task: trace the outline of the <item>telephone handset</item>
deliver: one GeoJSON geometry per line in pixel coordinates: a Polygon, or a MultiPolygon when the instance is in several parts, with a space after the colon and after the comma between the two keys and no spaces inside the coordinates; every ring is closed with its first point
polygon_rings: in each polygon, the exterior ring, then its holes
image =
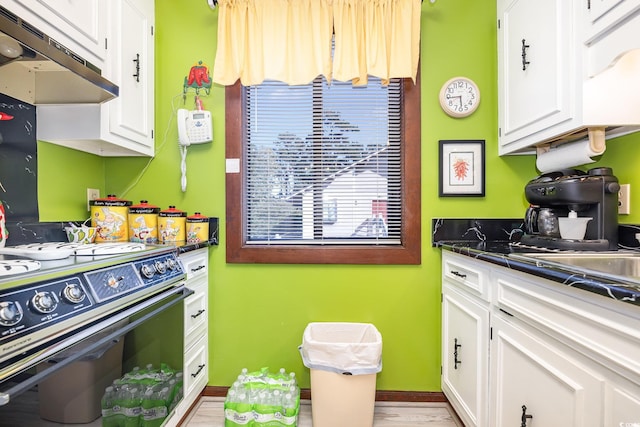
{"type": "Polygon", "coordinates": [[[206,110],[193,110],[179,109],[177,113],[177,119],[179,142],[181,146],[188,146],[192,144],[197,144],[212,142],[212,124],[211,113],[206,110]]]}

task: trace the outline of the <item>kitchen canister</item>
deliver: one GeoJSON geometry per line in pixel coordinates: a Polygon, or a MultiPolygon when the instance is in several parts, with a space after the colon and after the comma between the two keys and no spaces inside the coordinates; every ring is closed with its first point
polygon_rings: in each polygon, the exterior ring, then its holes
{"type": "Polygon", "coordinates": [[[97,199],[90,202],[91,218],[92,227],[97,227],[95,242],[124,242],[128,241],[128,207],[133,203],[130,201],[119,199],[114,195],[109,195],[105,198],[97,199]]]}
{"type": "Polygon", "coordinates": [[[203,215],[199,212],[195,212],[195,215],[187,216],[186,221],[186,240],[187,244],[199,243],[209,240],[209,218],[203,215]]]}
{"type": "Polygon", "coordinates": [[[185,229],[187,212],[179,210],[174,206],[169,206],[169,208],[159,212],[158,217],[159,238],[161,243],[174,243],[181,244],[185,242],[186,238],[185,229]]]}
{"type": "Polygon", "coordinates": [[[139,204],[130,206],[128,210],[129,236],[129,241],[150,244],[158,244],[158,215],[160,211],[160,207],[149,204],[147,200],[141,200],[139,204]]]}

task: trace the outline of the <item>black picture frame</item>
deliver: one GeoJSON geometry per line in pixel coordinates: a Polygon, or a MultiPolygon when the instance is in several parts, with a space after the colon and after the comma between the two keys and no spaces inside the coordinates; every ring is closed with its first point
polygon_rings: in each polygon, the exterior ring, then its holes
{"type": "Polygon", "coordinates": [[[485,140],[439,140],[439,197],[485,197],[485,140]]]}

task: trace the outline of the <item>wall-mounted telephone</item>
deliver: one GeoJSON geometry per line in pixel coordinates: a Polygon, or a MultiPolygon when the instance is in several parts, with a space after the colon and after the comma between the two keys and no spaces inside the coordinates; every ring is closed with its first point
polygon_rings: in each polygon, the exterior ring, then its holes
{"type": "Polygon", "coordinates": [[[197,144],[212,142],[212,124],[211,113],[206,110],[193,110],[179,109],[177,113],[177,119],[179,142],[181,146],[188,146],[192,144],[197,144]]]}

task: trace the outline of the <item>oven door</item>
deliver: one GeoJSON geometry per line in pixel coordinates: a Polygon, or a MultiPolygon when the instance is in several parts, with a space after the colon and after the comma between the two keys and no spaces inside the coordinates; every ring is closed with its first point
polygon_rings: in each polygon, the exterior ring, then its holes
{"type": "Polygon", "coordinates": [[[72,424],[103,425],[99,418],[102,412],[101,401],[106,387],[124,374],[149,368],[157,370],[161,366],[179,376],[183,368],[183,339],[184,299],[194,293],[180,281],[176,285],[85,326],[56,342],[35,350],[2,368],[0,374],[0,426],[27,426],[50,425],[44,420],[72,424]]]}

